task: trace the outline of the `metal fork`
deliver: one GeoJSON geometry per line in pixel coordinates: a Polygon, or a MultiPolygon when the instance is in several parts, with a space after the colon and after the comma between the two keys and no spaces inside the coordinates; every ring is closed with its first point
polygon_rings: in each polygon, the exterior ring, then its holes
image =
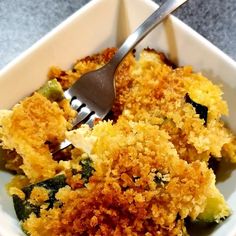
{"type": "MultiPolygon", "coordinates": [[[[77,110],[77,114],[73,124],[75,126],[82,122],[92,127],[96,118],[103,119],[111,109],[115,98],[115,88],[114,77],[117,67],[129,52],[152,30],[172,12],[188,0],[166,0],[161,6],[138,27],[125,41],[108,64],[97,70],[84,74],[74,85],[64,92],[65,97],[69,100],[73,109],[77,110]]],[[[54,152],[55,153],[65,148],[71,144],[68,140],[64,140],[54,152]]]]}

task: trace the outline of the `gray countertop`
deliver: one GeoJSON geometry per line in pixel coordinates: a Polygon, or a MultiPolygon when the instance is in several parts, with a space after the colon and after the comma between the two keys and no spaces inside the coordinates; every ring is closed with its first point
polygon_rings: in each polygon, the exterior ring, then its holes
{"type": "MultiPolygon", "coordinates": [[[[0,69],[9,62],[65,19],[90,0],[0,0],[0,69]]],[[[236,60],[236,0],[188,0],[190,1],[176,11],[175,15],[201,34],[226,53],[232,58],[236,60]]],[[[155,2],[160,3],[165,0],[155,0],[155,2]]]]}

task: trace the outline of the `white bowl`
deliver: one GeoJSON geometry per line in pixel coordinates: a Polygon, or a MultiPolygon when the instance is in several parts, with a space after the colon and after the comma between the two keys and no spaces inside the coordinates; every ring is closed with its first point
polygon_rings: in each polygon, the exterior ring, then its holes
{"type": "MultiPolygon", "coordinates": [[[[112,0],[93,0],[88,4],[70,17],[19,57],[5,67],[0,73],[0,109],[10,108],[21,99],[41,86],[47,80],[47,71],[51,65],[57,65],[65,69],[70,67],[76,59],[86,56],[99,51],[107,47],[117,46],[148,16],[157,8],[156,4],[149,0],[112,0]]],[[[197,33],[176,18],[172,16],[160,25],[139,44],[138,50],[148,46],[164,52],[171,60],[179,65],[192,65],[195,71],[200,71],[215,83],[219,83],[223,85],[224,97],[227,101],[229,105],[230,115],[225,119],[228,125],[236,132],[236,110],[235,106],[236,96],[236,63],[221,51],[197,33]]],[[[10,181],[11,175],[0,171],[0,235],[5,236],[10,236],[23,235],[14,211],[11,198],[7,194],[5,188],[5,184],[10,181]]],[[[227,178],[220,181],[217,185],[227,200],[233,212],[232,216],[228,218],[225,222],[214,229],[210,234],[215,236],[226,235],[236,235],[236,228],[235,224],[236,218],[236,171],[231,166],[227,178]]],[[[227,166],[222,166],[220,171],[224,172],[227,166]]],[[[209,231],[204,234],[209,236],[209,231]]]]}

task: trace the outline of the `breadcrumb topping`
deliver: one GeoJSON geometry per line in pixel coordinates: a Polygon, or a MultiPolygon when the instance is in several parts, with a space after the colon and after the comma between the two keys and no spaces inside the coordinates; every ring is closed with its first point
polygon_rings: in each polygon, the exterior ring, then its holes
{"type": "MultiPolygon", "coordinates": [[[[16,195],[26,203],[37,207],[38,213],[32,212],[22,222],[23,229],[31,236],[86,235],[128,235],[132,236],[171,235],[188,235],[185,225],[185,219],[197,220],[201,219],[218,222],[230,214],[229,207],[215,185],[215,175],[208,165],[209,158],[226,159],[232,162],[236,161],[236,138],[220,119],[222,115],[228,115],[227,103],[222,99],[222,89],[199,73],[194,73],[190,66],[175,68],[162,54],[150,49],[144,49],[137,60],[134,53],[130,53],[121,64],[116,73],[116,99],[112,109],[112,121],[97,121],[92,129],[86,126],[70,131],[75,113],[65,99],[58,103],[50,101],[36,92],[31,96],[23,100],[10,111],[0,112],[0,138],[2,147],[8,150],[11,155],[5,157],[7,167],[21,174],[13,180],[9,187],[12,195],[16,195]],[[66,135],[75,147],[67,150],[54,160],[50,150],[64,139],[66,135]],[[65,175],[66,183],[58,190],[54,186],[36,185],[41,181],[55,177],[59,174],[65,175]],[[26,191],[28,182],[32,184],[26,191]],[[201,112],[205,112],[203,117],[201,112]]],[[[108,48],[102,52],[76,61],[72,69],[64,70],[53,66],[48,73],[49,79],[57,79],[64,89],[68,88],[86,72],[99,68],[107,63],[116,52],[116,48],[108,48]]]]}
{"type": "Polygon", "coordinates": [[[208,169],[206,164],[198,161],[190,164],[180,159],[174,147],[169,141],[169,137],[166,132],[145,123],[131,123],[119,120],[114,126],[110,123],[102,122],[95,126],[92,133],[98,138],[93,151],[99,161],[94,161],[95,172],[90,180],[87,188],[71,190],[66,187],[57,194],[57,199],[64,203],[62,207],[41,212],[41,217],[37,218],[33,215],[23,224],[24,228],[34,235],[40,232],[38,226],[44,225],[44,222],[48,222],[43,235],[81,235],[85,234],[92,235],[135,235],[144,235],[148,233],[152,235],[174,235],[181,235],[183,228],[178,226],[182,220],[188,216],[194,219],[204,210],[206,198],[208,194],[209,185],[214,181],[214,176],[212,171],[208,169]],[[164,179],[162,183],[155,181],[155,177],[160,178],[160,172],[164,179]]]}
{"type": "Polygon", "coordinates": [[[16,151],[23,159],[23,164],[19,166],[30,180],[32,183],[38,181],[55,176],[57,163],[52,158],[47,142],[59,142],[65,139],[65,132],[67,129],[67,123],[62,111],[59,107],[57,103],[51,103],[48,99],[37,93],[25,99],[14,107],[12,113],[4,118],[2,121],[2,136],[3,148],[16,151]]]}

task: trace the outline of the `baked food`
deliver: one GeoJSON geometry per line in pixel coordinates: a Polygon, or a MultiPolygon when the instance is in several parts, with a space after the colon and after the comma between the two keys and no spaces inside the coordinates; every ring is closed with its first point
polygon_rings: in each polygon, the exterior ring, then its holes
{"type": "MultiPolygon", "coordinates": [[[[188,217],[194,220],[209,222],[218,222],[230,215],[230,210],[222,195],[215,186],[215,174],[209,166],[209,160],[213,158],[218,160],[225,158],[232,162],[236,161],[236,143],[234,135],[226,128],[220,117],[227,114],[227,103],[223,101],[221,89],[199,73],[194,73],[190,66],[175,68],[162,54],[150,49],[144,49],[137,60],[132,53],[122,62],[116,74],[116,88],[117,96],[113,108],[112,121],[99,121],[91,131],[86,125],[71,131],[71,121],[75,113],[70,108],[68,101],[60,97],[50,96],[41,89],[19,103],[10,111],[2,111],[0,137],[4,149],[8,150],[6,157],[6,166],[18,173],[8,189],[13,196],[16,212],[22,223],[23,228],[29,235],[187,235],[184,221],[188,217]],[[74,147],[55,159],[51,153],[55,145],[66,137],[73,143],[74,147]]],[[[113,48],[77,61],[71,69],[65,71],[53,66],[49,73],[49,81],[55,80],[65,89],[72,85],[83,74],[107,63],[117,50],[113,48]]]]}

